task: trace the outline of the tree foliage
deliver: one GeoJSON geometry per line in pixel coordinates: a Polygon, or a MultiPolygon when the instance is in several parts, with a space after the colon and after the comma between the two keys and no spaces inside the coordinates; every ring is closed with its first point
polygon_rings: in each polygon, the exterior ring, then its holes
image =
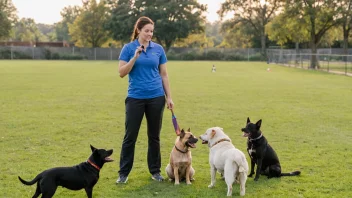
{"type": "Polygon", "coordinates": [[[69,24],[69,33],[72,37],[72,39],[76,41],[76,46],[100,47],[109,39],[108,33],[104,28],[104,24],[106,23],[108,10],[105,1],[100,1],[100,3],[97,3],[96,0],[89,0],[84,3],[83,8],[79,16],[75,20],[73,24],[69,24]]]}
{"type": "Polygon", "coordinates": [[[352,27],[352,0],[341,0],[340,3],[341,8],[342,6],[341,13],[342,17],[341,18],[341,22],[343,37],[343,43],[344,53],[347,54],[348,54],[348,41],[349,35],[351,31],[352,27]]]}
{"type": "Polygon", "coordinates": [[[62,17],[62,19],[59,23],[55,24],[55,28],[57,40],[60,41],[66,41],[71,42],[71,37],[69,34],[69,27],[68,29],[69,24],[73,24],[78,15],[81,13],[81,7],[77,6],[70,6],[63,8],[63,9],[60,13],[62,17]]]}
{"type": "Polygon", "coordinates": [[[207,37],[205,33],[203,32],[204,33],[195,34],[191,34],[186,38],[180,39],[174,43],[173,47],[183,47],[188,48],[186,47],[195,48],[203,48],[214,47],[214,43],[211,37],[207,37]]]}
{"type": "Polygon", "coordinates": [[[214,47],[218,46],[222,43],[223,39],[223,36],[220,30],[221,28],[221,23],[220,21],[216,21],[212,23],[206,23],[205,31],[206,37],[214,43],[214,47]]]}
{"type": "MultiPolygon", "coordinates": [[[[313,55],[317,53],[317,46],[320,42],[324,34],[331,28],[335,26],[341,22],[341,11],[343,8],[339,2],[341,1],[331,0],[286,0],[285,12],[288,16],[292,16],[296,18],[300,18],[303,19],[302,22],[307,28],[309,32],[310,36],[310,47],[313,55]]],[[[316,56],[312,56],[311,61],[310,68],[314,69],[315,68],[319,67],[319,65],[316,56]]]]}
{"type": "Polygon", "coordinates": [[[244,23],[244,24],[240,22],[234,25],[230,22],[229,21],[222,24],[221,32],[224,37],[223,41],[222,42],[219,46],[219,47],[232,48],[246,48],[253,47],[253,44],[252,39],[254,38],[253,33],[254,35],[254,30],[252,26],[246,23],[244,23]],[[228,25],[232,27],[230,29],[228,25]]]}
{"type": "Polygon", "coordinates": [[[13,26],[17,19],[16,8],[13,4],[11,0],[0,0],[0,40],[5,39],[9,37],[11,33],[11,30],[13,26]]]}
{"type": "Polygon", "coordinates": [[[289,16],[284,13],[282,13],[277,16],[269,23],[268,23],[266,27],[266,31],[270,40],[275,41],[280,45],[282,46],[287,43],[287,42],[292,41],[296,43],[306,42],[309,41],[309,34],[307,26],[303,18],[289,16]]]}
{"type": "Polygon", "coordinates": [[[282,0],[226,0],[222,5],[220,10],[218,12],[222,18],[225,14],[233,12],[234,13],[234,17],[226,22],[226,28],[231,29],[240,23],[246,25],[252,26],[253,30],[253,35],[261,38],[262,55],[265,55],[266,47],[266,36],[265,27],[273,18],[278,11],[282,8],[283,4],[282,0]]]}
{"type": "Polygon", "coordinates": [[[26,42],[35,41],[40,41],[45,40],[43,35],[39,29],[38,29],[37,25],[34,20],[35,19],[29,18],[21,18],[15,25],[13,29],[13,34],[12,39],[16,41],[28,41],[26,42]]]}
{"type": "Polygon", "coordinates": [[[141,0],[118,0],[117,2],[113,1],[108,1],[111,8],[111,17],[107,23],[106,28],[115,40],[120,40],[125,42],[129,41],[133,31],[133,27],[138,18],[142,16],[146,16],[150,18],[155,22],[154,37],[157,41],[159,43],[163,45],[167,51],[177,39],[187,38],[191,34],[199,33],[204,31],[204,26],[205,18],[202,13],[207,9],[205,5],[201,5],[195,0],[147,0],[149,1],[141,0]]]}

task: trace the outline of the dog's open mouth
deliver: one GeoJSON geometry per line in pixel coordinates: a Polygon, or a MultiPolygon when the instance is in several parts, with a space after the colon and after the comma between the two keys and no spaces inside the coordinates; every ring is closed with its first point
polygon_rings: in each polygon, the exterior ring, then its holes
{"type": "Polygon", "coordinates": [[[111,158],[110,157],[110,156],[106,157],[103,159],[107,162],[110,162],[115,161],[111,158]]]}
{"type": "Polygon", "coordinates": [[[249,133],[243,133],[243,137],[248,137],[249,135],[249,133]]]}
{"type": "Polygon", "coordinates": [[[196,148],[196,144],[194,143],[187,142],[187,145],[192,148],[196,148]]]}

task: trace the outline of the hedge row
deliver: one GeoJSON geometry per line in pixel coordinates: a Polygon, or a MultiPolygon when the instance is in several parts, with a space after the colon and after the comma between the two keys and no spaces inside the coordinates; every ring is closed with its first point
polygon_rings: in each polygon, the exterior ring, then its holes
{"type": "MultiPolygon", "coordinates": [[[[87,59],[87,57],[82,55],[76,54],[71,54],[57,53],[53,53],[49,50],[45,49],[44,51],[44,55],[45,59],[50,60],[82,60],[87,59]]],[[[33,56],[23,52],[19,51],[12,51],[12,58],[11,55],[11,50],[0,50],[0,59],[33,59],[33,56]]]]}
{"type": "Polygon", "coordinates": [[[83,60],[88,58],[84,56],[83,55],[75,54],[73,54],[55,53],[57,52],[53,53],[50,50],[46,49],[45,48],[44,53],[45,59],[50,60],[83,60]]]}
{"type": "MultiPolygon", "coordinates": [[[[12,58],[15,59],[32,59],[32,56],[30,56],[22,52],[14,51],[13,50],[12,58]]],[[[0,53],[0,59],[11,59],[11,50],[1,50],[0,53]]]]}
{"type": "MultiPolygon", "coordinates": [[[[239,53],[225,53],[218,51],[210,51],[206,53],[202,52],[192,52],[176,53],[170,50],[167,55],[168,60],[212,60],[235,61],[248,61],[246,60],[255,61],[259,61],[264,60],[260,53],[253,54],[249,56],[239,53]]],[[[53,52],[48,49],[44,49],[43,52],[44,58],[48,60],[81,60],[88,59],[86,56],[78,54],[69,54],[53,52]]],[[[19,51],[13,51],[12,58],[15,59],[33,59],[32,55],[29,55],[23,52],[19,51]]],[[[0,50],[0,59],[11,59],[11,50],[0,50]]]]}
{"type": "Polygon", "coordinates": [[[248,61],[246,60],[255,61],[259,61],[263,60],[263,58],[260,53],[257,53],[249,56],[238,53],[224,53],[217,51],[210,51],[206,53],[191,52],[181,53],[178,54],[173,52],[171,52],[167,53],[167,56],[168,60],[214,60],[235,61],[248,61]]]}

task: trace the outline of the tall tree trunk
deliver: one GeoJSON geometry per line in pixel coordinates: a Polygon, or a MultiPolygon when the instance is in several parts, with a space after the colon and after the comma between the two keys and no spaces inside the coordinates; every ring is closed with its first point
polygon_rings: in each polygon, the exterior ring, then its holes
{"type": "Polygon", "coordinates": [[[311,52],[311,56],[310,69],[316,69],[317,65],[317,55],[316,57],[317,52],[317,48],[316,44],[317,44],[315,32],[315,16],[313,15],[310,16],[311,26],[310,38],[311,52]]]}
{"type": "Polygon", "coordinates": [[[169,50],[172,44],[172,40],[165,40],[165,52],[166,54],[169,50]]]}
{"type": "Polygon", "coordinates": [[[264,59],[265,61],[266,57],[266,39],[265,32],[263,32],[261,36],[261,52],[262,56],[264,59]]]}
{"type": "Polygon", "coordinates": [[[298,65],[299,64],[299,60],[297,59],[299,51],[299,42],[295,42],[295,58],[294,56],[295,61],[295,65],[298,65]]]}
{"type": "MultiPolygon", "coordinates": [[[[344,34],[343,43],[343,50],[345,55],[348,55],[348,38],[350,29],[348,27],[347,30],[344,26],[343,31],[343,36],[344,34]]],[[[345,56],[344,59],[344,61],[347,61],[347,56],[345,56]]]]}

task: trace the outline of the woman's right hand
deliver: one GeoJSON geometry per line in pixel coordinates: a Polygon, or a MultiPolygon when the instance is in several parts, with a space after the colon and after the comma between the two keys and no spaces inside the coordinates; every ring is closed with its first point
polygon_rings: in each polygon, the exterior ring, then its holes
{"type": "Polygon", "coordinates": [[[141,46],[137,47],[137,49],[135,50],[135,54],[134,57],[137,58],[138,58],[140,54],[141,54],[143,50],[142,46],[141,46]]]}

